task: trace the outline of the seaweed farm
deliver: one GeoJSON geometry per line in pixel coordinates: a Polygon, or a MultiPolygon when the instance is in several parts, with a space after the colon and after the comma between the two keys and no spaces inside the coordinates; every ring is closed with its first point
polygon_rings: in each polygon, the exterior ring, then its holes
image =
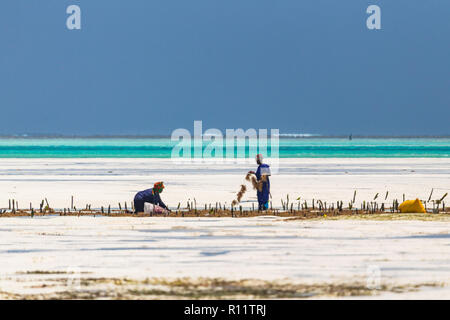
{"type": "MultiPolygon", "coordinates": [[[[356,191],[353,200],[349,201],[345,208],[343,200],[335,203],[331,203],[321,200],[313,200],[310,202],[297,200],[291,203],[288,196],[280,200],[281,206],[275,209],[271,200],[269,210],[256,210],[254,203],[249,207],[244,207],[241,205],[231,205],[228,207],[217,202],[214,204],[206,204],[202,207],[198,207],[195,201],[186,202],[186,207],[182,208],[180,203],[168,213],[162,214],[153,212],[143,213],[134,213],[133,204],[124,203],[120,203],[115,207],[108,205],[107,207],[93,208],[88,203],[83,209],[71,208],[55,209],[51,208],[47,199],[41,201],[39,208],[34,209],[30,203],[30,209],[18,209],[18,203],[13,199],[9,199],[9,207],[0,209],[0,217],[23,216],[28,216],[32,217],[37,216],[53,215],[60,216],[84,216],[141,217],[236,217],[253,217],[270,215],[284,217],[294,217],[307,219],[311,219],[321,217],[330,217],[368,215],[398,214],[402,213],[399,207],[400,202],[395,198],[392,203],[379,202],[375,201],[379,194],[376,194],[372,201],[363,201],[359,207],[354,206],[356,191]]],[[[431,200],[432,191],[429,200],[420,200],[424,205],[427,214],[450,214],[450,207],[446,207],[444,200],[447,196],[447,193],[437,200],[431,200]]],[[[418,213],[416,212],[405,212],[408,213],[418,213]]]]}

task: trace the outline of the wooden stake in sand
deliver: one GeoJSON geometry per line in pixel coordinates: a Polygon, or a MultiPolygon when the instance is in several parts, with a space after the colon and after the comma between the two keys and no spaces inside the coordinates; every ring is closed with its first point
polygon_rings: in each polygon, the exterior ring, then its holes
{"type": "Polygon", "coordinates": [[[432,188],[431,192],[428,199],[428,203],[430,201],[432,196],[433,192],[434,189],[432,188]]]}

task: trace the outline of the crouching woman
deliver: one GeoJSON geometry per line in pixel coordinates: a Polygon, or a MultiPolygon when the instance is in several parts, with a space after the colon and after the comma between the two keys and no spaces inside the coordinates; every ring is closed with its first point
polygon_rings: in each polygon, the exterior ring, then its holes
{"type": "Polygon", "coordinates": [[[153,188],[147,189],[139,192],[135,195],[134,199],[134,203],[135,213],[144,212],[144,204],[147,203],[153,204],[155,213],[160,213],[171,212],[161,199],[160,194],[163,190],[165,186],[162,181],[155,183],[153,188]]]}

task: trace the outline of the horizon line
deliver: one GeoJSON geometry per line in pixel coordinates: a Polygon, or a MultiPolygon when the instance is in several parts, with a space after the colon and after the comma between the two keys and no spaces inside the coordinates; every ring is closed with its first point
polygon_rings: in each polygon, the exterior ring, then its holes
{"type": "MultiPolygon", "coordinates": [[[[72,139],[110,139],[114,138],[123,139],[127,138],[140,139],[171,138],[171,135],[163,134],[89,134],[85,135],[75,134],[0,134],[0,139],[42,139],[49,138],[72,139]]],[[[362,139],[366,138],[379,139],[395,138],[400,139],[423,138],[450,138],[450,134],[442,135],[374,135],[352,134],[345,135],[341,134],[333,135],[309,134],[306,133],[302,134],[280,133],[279,136],[282,139],[322,139],[326,138],[347,139],[362,139]]]]}

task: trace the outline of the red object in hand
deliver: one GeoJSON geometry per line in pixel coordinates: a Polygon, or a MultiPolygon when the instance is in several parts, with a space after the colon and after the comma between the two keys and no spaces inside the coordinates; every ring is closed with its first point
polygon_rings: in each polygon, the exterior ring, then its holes
{"type": "Polygon", "coordinates": [[[254,171],[250,171],[247,173],[254,174],[256,173],[254,171]]]}

